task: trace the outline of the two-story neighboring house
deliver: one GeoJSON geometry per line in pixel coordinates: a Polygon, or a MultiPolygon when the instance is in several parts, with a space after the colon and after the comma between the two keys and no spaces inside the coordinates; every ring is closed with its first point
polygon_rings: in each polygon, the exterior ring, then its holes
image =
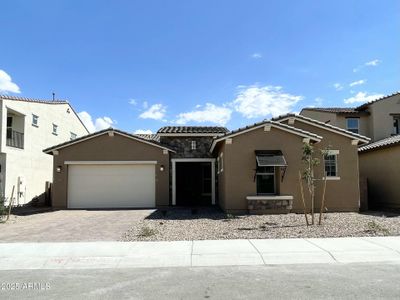
{"type": "Polygon", "coordinates": [[[360,147],[359,152],[360,177],[367,181],[368,193],[368,200],[370,207],[381,208],[400,208],[400,168],[397,166],[400,165],[400,92],[392,94],[354,108],[305,108],[301,111],[301,115],[343,128],[356,133],[367,136],[371,138],[371,143],[360,147]]]}
{"type": "Polygon", "coordinates": [[[41,100],[4,95],[0,95],[0,122],[1,126],[0,147],[1,196],[8,202],[14,186],[14,205],[22,205],[28,203],[33,199],[42,196],[45,191],[46,182],[52,182],[53,161],[49,156],[43,153],[43,149],[57,143],[68,141],[87,134],[87,130],[71,106],[67,101],[52,100],[41,100]]]}
{"type": "Polygon", "coordinates": [[[361,105],[353,108],[342,108],[338,107],[332,108],[303,108],[300,114],[307,117],[342,128],[355,133],[370,137],[372,141],[376,141],[395,135],[400,134],[400,92],[398,92],[361,105]]]}

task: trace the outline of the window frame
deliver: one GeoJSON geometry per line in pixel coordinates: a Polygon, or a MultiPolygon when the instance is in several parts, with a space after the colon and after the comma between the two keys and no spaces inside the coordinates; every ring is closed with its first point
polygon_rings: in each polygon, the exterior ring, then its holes
{"type": "MultiPolygon", "coordinates": [[[[328,180],[340,180],[338,163],[339,159],[338,160],[339,150],[329,150],[327,154],[323,156],[324,166],[324,174],[323,178],[324,180],[326,176],[327,181],[328,180]],[[327,156],[334,157],[334,166],[335,174],[333,175],[329,175],[327,174],[327,164],[328,160],[325,158],[329,157],[327,156]]],[[[332,165],[329,165],[328,167],[332,167],[332,165]]],[[[331,160],[328,162],[332,162],[331,160]]]]}
{"type": "Polygon", "coordinates": [[[346,130],[354,133],[359,134],[360,123],[360,119],[358,118],[352,117],[348,117],[350,118],[346,118],[346,130]],[[349,125],[349,121],[357,121],[357,127],[350,127],[349,125]]]}
{"type": "Polygon", "coordinates": [[[273,168],[273,172],[260,172],[259,169],[263,168],[267,168],[265,167],[257,167],[256,172],[256,194],[261,196],[264,195],[277,195],[277,174],[277,170],[275,166],[270,166],[273,168]],[[259,192],[258,176],[272,176],[273,180],[273,192],[269,192],[267,193],[263,192],[259,192]]]}
{"type": "Polygon", "coordinates": [[[399,135],[400,133],[400,115],[394,115],[393,118],[393,133],[391,134],[395,135],[399,135]]]}
{"type": "Polygon", "coordinates": [[[32,114],[32,126],[37,127],[39,127],[39,123],[38,122],[39,116],[34,114],[32,114]],[[36,119],[36,124],[35,122],[36,119]]]}
{"type": "Polygon", "coordinates": [[[52,134],[57,136],[58,134],[58,125],[53,123],[52,124],[52,134]]]}
{"type": "Polygon", "coordinates": [[[221,152],[220,157],[220,173],[222,173],[224,169],[223,156],[223,152],[221,152]]]}
{"type": "Polygon", "coordinates": [[[191,150],[196,150],[197,148],[197,144],[195,140],[192,140],[191,143],[191,150]]]}

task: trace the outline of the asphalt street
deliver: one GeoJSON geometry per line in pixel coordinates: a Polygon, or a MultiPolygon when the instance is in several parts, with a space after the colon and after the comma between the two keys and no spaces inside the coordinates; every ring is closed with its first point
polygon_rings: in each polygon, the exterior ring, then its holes
{"type": "Polygon", "coordinates": [[[85,269],[31,270],[10,270],[0,271],[0,299],[185,299],[379,299],[400,299],[400,263],[363,263],[361,264],[321,264],[242,266],[164,268],[85,269]]]}

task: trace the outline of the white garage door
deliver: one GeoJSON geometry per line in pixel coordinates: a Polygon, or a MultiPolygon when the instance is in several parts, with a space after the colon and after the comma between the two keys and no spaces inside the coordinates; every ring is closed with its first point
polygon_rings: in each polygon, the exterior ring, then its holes
{"type": "Polygon", "coordinates": [[[68,170],[68,208],[130,208],[155,207],[155,164],[104,165],[69,165],[68,170]]]}

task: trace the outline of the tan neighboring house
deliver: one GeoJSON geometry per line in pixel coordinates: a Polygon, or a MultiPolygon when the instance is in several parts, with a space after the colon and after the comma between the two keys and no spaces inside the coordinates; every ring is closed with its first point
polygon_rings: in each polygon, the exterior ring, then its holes
{"type": "Polygon", "coordinates": [[[400,209],[400,135],[396,135],[361,147],[359,149],[360,173],[368,179],[368,195],[372,208],[383,208],[400,209]]]}
{"type": "Polygon", "coordinates": [[[353,108],[342,108],[338,107],[334,108],[303,108],[300,115],[324,122],[362,135],[370,137],[372,141],[376,141],[395,135],[400,134],[400,92],[395,93],[353,108]]]}
{"type": "Polygon", "coordinates": [[[322,122],[340,127],[356,133],[362,134],[371,138],[371,144],[359,148],[360,178],[367,182],[368,202],[370,207],[393,208],[399,206],[400,200],[400,192],[398,188],[400,180],[400,173],[395,167],[400,161],[400,149],[395,141],[399,140],[400,128],[400,92],[392,94],[354,108],[305,108],[301,111],[301,115],[318,120],[322,122]]]}
{"type": "Polygon", "coordinates": [[[225,127],[197,126],[175,126],[163,127],[154,135],[134,135],[114,129],[108,129],[68,142],[48,148],[44,152],[53,155],[54,165],[53,206],[60,208],[108,208],[131,207],[197,206],[218,205],[227,212],[275,213],[280,212],[302,212],[300,190],[298,182],[299,171],[303,170],[302,149],[304,143],[311,143],[319,149],[331,146],[329,154],[318,168],[316,175],[322,177],[326,171],[329,179],[326,205],[329,211],[359,211],[359,201],[357,145],[367,143],[369,138],[329,125],[307,119],[310,124],[303,122],[305,118],[288,115],[274,121],[267,120],[230,132],[225,127]]]}

